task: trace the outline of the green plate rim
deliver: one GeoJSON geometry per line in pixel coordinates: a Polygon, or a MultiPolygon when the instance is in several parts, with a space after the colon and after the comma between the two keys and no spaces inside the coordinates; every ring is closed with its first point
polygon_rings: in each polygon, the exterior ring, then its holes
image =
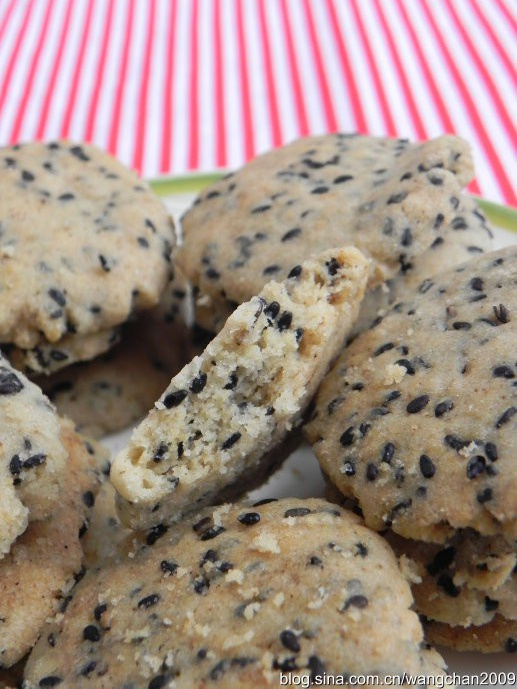
{"type": "MultiPolygon", "coordinates": [[[[175,176],[161,176],[147,180],[155,193],[161,197],[169,196],[174,194],[197,193],[226,175],[229,170],[202,173],[192,173],[175,176]]],[[[511,232],[517,233],[517,209],[509,206],[490,201],[478,196],[472,196],[482,209],[491,223],[511,232]]]]}

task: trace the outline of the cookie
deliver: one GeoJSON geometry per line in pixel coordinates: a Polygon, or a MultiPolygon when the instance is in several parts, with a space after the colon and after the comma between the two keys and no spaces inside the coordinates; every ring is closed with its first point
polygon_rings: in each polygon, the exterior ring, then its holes
{"type": "Polygon", "coordinates": [[[455,626],[487,625],[496,615],[517,621],[517,546],[506,541],[501,536],[483,537],[470,530],[460,531],[443,545],[417,542],[388,534],[386,538],[412,573],[412,590],[415,601],[415,610],[429,619],[455,626]]]}
{"type": "Polygon", "coordinates": [[[410,588],[398,569],[396,558],[384,540],[360,524],[354,516],[321,500],[286,499],[250,507],[242,504],[207,510],[176,540],[172,531],[158,534],[148,546],[120,565],[87,574],[77,587],[64,615],[47,629],[28,660],[24,676],[31,686],[43,686],[53,678],[71,689],[102,686],[141,689],[167,686],[172,680],[176,689],[204,686],[245,687],[278,686],[280,672],[314,678],[318,675],[350,673],[383,675],[400,673],[442,675],[443,662],[436,652],[425,650],[420,623],[411,608],[410,588]]]}
{"type": "Polygon", "coordinates": [[[10,365],[0,351],[0,495],[0,561],[17,537],[25,531],[29,521],[46,518],[59,506],[60,490],[64,482],[64,475],[67,452],[60,437],[60,426],[54,408],[38,387],[10,365]]]}
{"type": "Polygon", "coordinates": [[[416,294],[394,305],[385,318],[368,332],[359,336],[345,349],[324,381],[317,397],[315,416],[305,430],[324,472],[345,495],[357,498],[368,525],[378,530],[390,527],[399,535],[417,540],[442,542],[460,528],[471,528],[484,535],[501,534],[512,540],[517,537],[517,492],[515,371],[514,347],[517,322],[517,246],[513,246],[477,258],[423,282],[416,294]]]}
{"type": "Polygon", "coordinates": [[[39,375],[48,376],[77,362],[88,361],[107,351],[119,342],[121,335],[121,328],[108,328],[92,334],[79,337],[75,335],[65,336],[56,343],[43,342],[31,349],[24,349],[10,345],[4,347],[5,354],[14,366],[31,378],[35,378],[39,375]]]}
{"type": "MultiPolygon", "coordinates": [[[[219,309],[225,305],[227,310],[257,294],[268,280],[285,278],[294,263],[332,247],[353,244],[372,260],[368,285],[372,288],[403,271],[409,271],[416,256],[445,239],[444,227],[453,224],[457,231],[470,234],[462,225],[462,216],[456,212],[461,188],[474,176],[468,144],[455,137],[447,136],[414,145],[404,140],[334,134],[301,140],[258,157],[239,171],[214,184],[202,193],[182,221],[184,240],[177,259],[199,292],[201,310],[196,315],[197,321],[207,329],[220,327],[219,309]]],[[[485,231],[473,233],[471,244],[486,243],[487,237],[485,231]]]]}
{"type": "Polygon", "coordinates": [[[189,332],[183,315],[183,303],[187,297],[187,286],[177,278],[168,289],[159,306],[140,315],[137,320],[125,326],[119,344],[102,356],[88,362],[71,366],[49,377],[39,377],[37,381],[61,414],[73,418],[79,431],[91,437],[98,438],[125,428],[145,415],[176,373],[190,358],[189,332]]]}
{"type": "Polygon", "coordinates": [[[129,444],[114,458],[110,477],[119,495],[118,503],[123,521],[133,528],[146,528],[164,522],[173,522],[204,505],[242,493],[264,478],[284,456],[277,449],[290,431],[301,423],[303,414],[330,362],[338,351],[357,313],[364,290],[369,263],[356,248],[331,250],[292,268],[289,278],[282,283],[270,282],[257,297],[239,307],[200,357],[196,357],[175,376],[148,416],[135,430],[129,444]]]}
{"type": "Polygon", "coordinates": [[[44,342],[55,344],[67,335],[74,335],[78,338],[114,327],[126,321],[132,313],[156,305],[166,284],[170,269],[170,253],[175,240],[174,229],[166,210],[159,200],[135,174],[105,153],[89,145],[64,141],[45,144],[38,142],[0,148],[0,342],[13,344],[22,349],[32,349],[44,342]]]}
{"type": "Polygon", "coordinates": [[[506,620],[497,614],[492,621],[482,626],[460,627],[453,627],[440,622],[424,621],[424,627],[426,638],[429,642],[452,648],[458,651],[474,651],[484,653],[492,653],[503,652],[513,654],[517,652],[517,620],[506,620]]]}
{"type": "Polygon", "coordinates": [[[97,460],[92,445],[79,437],[74,431],[70,422],[62,422],[62,438],[68,454],[65,473],[66,481],[60,497],[60,507],[50,518],[32,523],[11,547],[9,554],[0,561],[0,666],[10,666],[22,658],[36,642],[45,620],[60,608],[64,610],[66,606],[65,596],[76,580],[82,576],[82,553],[80,538],[87,526],[87,510],[92,506],[99,479],[97,460]]]}

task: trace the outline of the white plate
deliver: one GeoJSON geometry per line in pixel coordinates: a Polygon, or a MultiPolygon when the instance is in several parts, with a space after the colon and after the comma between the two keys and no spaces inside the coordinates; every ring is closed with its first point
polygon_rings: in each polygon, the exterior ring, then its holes
{"type": "MultiPolygon", "coordinates": [[[[316,458],[309,447],[305,446],[293,453],[284,464],[270,479],[266,484],[249,494],[251,499],[256,500],[267,497],[306,497],[323,495],[324,485],[316,458]]],[[[456,653],[447,649],[440,649],[448,664],[450,673],[465,675],[480,675],[484,673],[502,673],[515,672],[517,668],[517,657],[512,654],[503,654],[456,653]]],[[[162,195],[164,201],[177,221],[196,196],[195,191],[200,189],[215,177],[210,175],[176,179],[172,178],[161,180],[152,184],[156,191],[162,195]],[[163,195],[174,189],[178,189],[178,193],[163,195]]],[[[103,438],[103,442],[114,454],[125,445],[132,432],[128,430],[103,438]]],[[[496,227],[495,248],[500,248],[517,242],[517,235],[511,231],[496,227]]],[[[517,227],[513,219],[514,211],[501,207],[496,207],[496,213],[492,214],[493,223],[497,218],[497,209],[504,215],[506,227],[517,227]]],[[[501,681],[492,682],[489,676],[485,684],[492,687],[515,686],[501,681]]]]}

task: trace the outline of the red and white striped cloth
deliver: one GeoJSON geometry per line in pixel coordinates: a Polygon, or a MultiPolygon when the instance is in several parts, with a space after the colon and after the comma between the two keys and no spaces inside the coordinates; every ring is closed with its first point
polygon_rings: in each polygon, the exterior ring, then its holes
{"type": "Polygon", "coordinates": [[[0,145],[25,140],[64,137],[95,142],[147,176],[239,166],[258,153],[304,135],[341,130],[420,139],[454,131],[470,141],[475,151],[478,178],[470,189],[489,198],[515,205],[517,96],[515,0],[0,0],[0,145]]]}

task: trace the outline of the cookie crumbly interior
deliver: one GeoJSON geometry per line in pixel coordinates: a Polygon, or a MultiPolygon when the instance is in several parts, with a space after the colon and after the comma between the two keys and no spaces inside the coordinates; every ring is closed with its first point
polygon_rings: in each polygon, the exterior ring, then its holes
{"type": "Polygon", "coordinates": [[[262,458],[301,422],[302,415],[328,365],[338,350],[357,313],[366,282],[368,262],[357,249],[341,249],[328,252],[293,268],[286,282],[267,284],[259,296],[240,306],[228,320],[224,329],[208,346],[201,356],[197,357],[176,376],[148,416],[135,431],[128,447],[115,458],[111,478],[119,494],[122,519],[134,527],[146,528],[162,520],[173,521],[219,495],[238,480],[243,492],[247,487],[248,472],[256,471],[262,458]]]}

